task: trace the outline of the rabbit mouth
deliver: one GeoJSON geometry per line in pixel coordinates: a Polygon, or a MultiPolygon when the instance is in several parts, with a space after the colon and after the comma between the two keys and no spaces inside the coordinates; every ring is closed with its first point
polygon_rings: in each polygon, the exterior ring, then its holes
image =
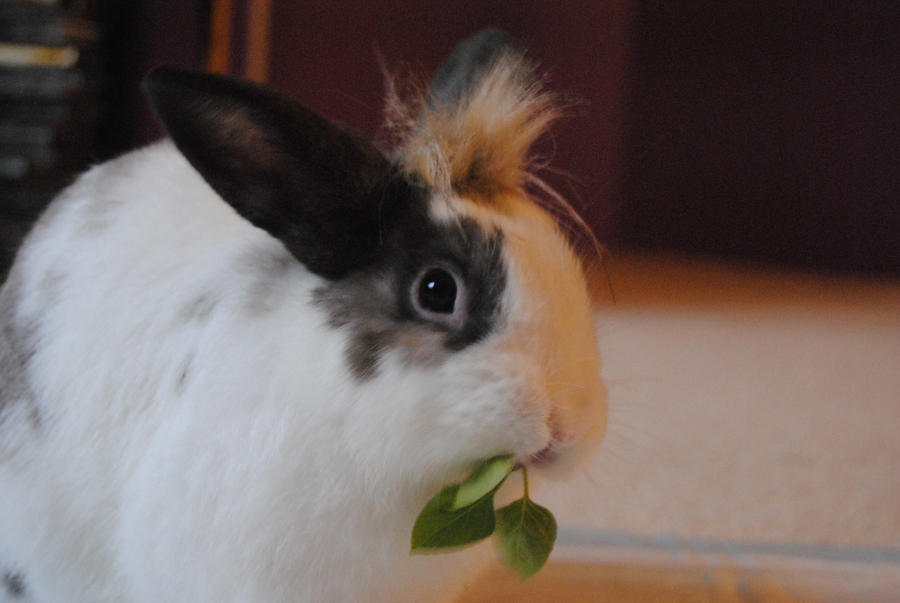
{"type": "Polygon", "coordinates": [[[568,456],[566,453],[571,443],[560,425],[560,421],[552,412],[547,424],[550,432],[550,436],[545,446],[536,452],[530,455],[523,464],[540,468],[548,467],[555,464],[562,456],[568,456]]]}
{"type": "Polygon", "coordinates": [[[544,467],[553,464],[560,456],[562,452],[561,447],[564,440],[564,436],[555,418],[551,417],[550,424],[550,430],[551,434],[548,442],[543,448],[532,454],[527,458],[526,464],[537,467],[544,467]]]}
{"type": "Polygon", "coordinates": [[[555,440],[551,440],[544,448],[533,454],[528,457],[527,464],[534,466],[546,466],[551,464],[558,458],[560,453],[557,442],[555,440]]]}

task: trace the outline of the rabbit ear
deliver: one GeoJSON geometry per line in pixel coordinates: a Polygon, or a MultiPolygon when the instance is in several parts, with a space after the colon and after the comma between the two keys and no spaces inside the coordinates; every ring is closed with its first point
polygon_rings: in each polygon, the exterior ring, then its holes
{"type": "Polygon", "coordinates": [[[226,77],[161,67],[150,74],[145,81],[146,91],[158,115],[177,147],[214,190],[244,218],[278,238],[309,270],[327,278],[338,278],[371,261],[373,249],[377,244],[379,214],[385,213],[385,199],[396,201],[404,196],[401,191],[387,195],[385,186],[403,187],[402,181],[392,178],[393,167],[378,149],[357,134],[331,122],[303,106],[260,87],[226,77]]]}
{"type": "Polygon", "coordinates": [[[428,88],[427,101],[433,107],[437,104],[446,107],[455,106],[462,99],[469,95],[471,91],[488,69],[503,55],[521,56],[524,52],[511,36],[503,31],[495,29],[486,29],[459,43],[433,78],[428,88]]]}

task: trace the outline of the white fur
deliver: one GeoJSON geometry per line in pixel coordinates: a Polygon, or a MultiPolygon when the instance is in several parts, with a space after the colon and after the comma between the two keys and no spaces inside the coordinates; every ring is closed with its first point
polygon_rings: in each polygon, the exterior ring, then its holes
{"type": "MultiPolygon", "coordinates": [[[[0,423],[0,464],[0,566],[22,568],[29,597],[36,601],[416,601],[451,598],[491,552],[487,544],[448,555],[409,556],[409,533],[418,509],[448,480],[460,478],[479,458],[511,451],[523,459],[546,446],[555,422],[574,449],[591,426],[602,432],[604,401],[588,301],[578,263],[550,220],[524,202],[496,220],[505,234],[509,282],[503,303],[506,328],[430,367],[406,365],[400,352],[386,351],[372,380],[351,378],[343,355],[348,333],[327,325],[327,311],[311,302],[312,291],[324,282],[293,261],[270,285],[264,311],[247,307],[260,278],[254,258],[285,253],[279,241],[243,220],[212,191],[169,142],[134,152],[90,171],[58,198],[24,245],[10,281],[21,282],[15,322],[29,325],[37,348],[29,363],[28,381],[36,397],[39,421],[35,426],[19,411],[0,423]],[[203,298],[216,303],[205,321],[189,318],[203,298]]],[[[454,211],[470,214],[487,211],[457,199],[454,211]]]]}

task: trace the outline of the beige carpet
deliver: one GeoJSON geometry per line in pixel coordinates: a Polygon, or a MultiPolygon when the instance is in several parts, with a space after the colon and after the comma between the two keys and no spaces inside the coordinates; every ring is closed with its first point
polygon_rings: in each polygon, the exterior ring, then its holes
{"type": "Polygon", "coordinates": [[[615,304],[601,270],[593,283],[604,304],[597,322],[612,396],[608,438],[592,463],[571,482],[545,484],[533,498],[555,512],[561,531],[549,565],[524,584],[497,565],[467,590],[462,602],[519,602],[570,601],[610,602],[683,601],[896,601],[900,592],[900,281],[829,277],[755,269],[672,257],[624,255],[608,263],[615,304]]]}
{"type": "Polygon", "coordinates": [[[560,486],[549,482],[536,498],[555,512],[562,526],[561,542],[614,542],[630,535],[649,536],[655,544],[700,542],[772,543],[802,552],[824,545],[877,550],[871,555],[893,563],[900,558],[900,281],[788,273],[668,257],[631,255],[614,258],[607,267],[616,302],[612,304],[604,277],[595,278],[597,296],[606,300],[597,321],[611,393],[609,436],[594,461],[575,481],[560,486]]]}

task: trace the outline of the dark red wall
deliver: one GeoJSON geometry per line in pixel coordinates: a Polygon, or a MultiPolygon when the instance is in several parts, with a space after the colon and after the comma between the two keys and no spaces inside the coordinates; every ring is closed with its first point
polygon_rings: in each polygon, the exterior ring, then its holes
{"type": "Polygon", "coordinates": [[[106,50],[106,64],[111,84],[106,91],[107,116],[102,126],[102,136],[107,142],[110,156],[159,138],[163,133],[141,91],[140,84],[144,76],[154,67],[165,64],[194,69],[204,69],[206,54],[209,4],[208,0],[180,0],[176,2],[159,2],[152,0],[110,0],[100,3],[106,50]]]}
{"type": "Polygon", "coordinates": [[[637,2],[633,27],[632,87],[622,208],[616,236],[631,244],[808,267],[900,272],[900,17],[898,2],[707,2],[637,2]]]}
{"type": "MultiPolygon", "coordinates": [[[[802,267],[900,273],[900,45],[900,2],[805,3],[629,0],[554,2],[417,1],[349,2],[273,0],[271,84],[332,117],[371,135],[380,123],[383,89],[378,53],[392,69],[402,65],[427,78],[459,40],[487,26],[505,29],[523,41],[551,74],[551,87],[574,102],[571,114],[541,151],[554,153],[553,167],[572,176],[548,178],[586,217],[601,238],[619,245],[675,250],[802,267]]],[[[132,10],[125,48],[135,49],[123,74],[134,79],[154,62],[202,64],[206,0],[192,0],[164,10],[148,0],[140,0],[132,10]]],[[[109,123],[150,129],[136,92],[131,113],[109,123]]],[[[248,2],[236,0],[238,20],[248,2]]]]}

